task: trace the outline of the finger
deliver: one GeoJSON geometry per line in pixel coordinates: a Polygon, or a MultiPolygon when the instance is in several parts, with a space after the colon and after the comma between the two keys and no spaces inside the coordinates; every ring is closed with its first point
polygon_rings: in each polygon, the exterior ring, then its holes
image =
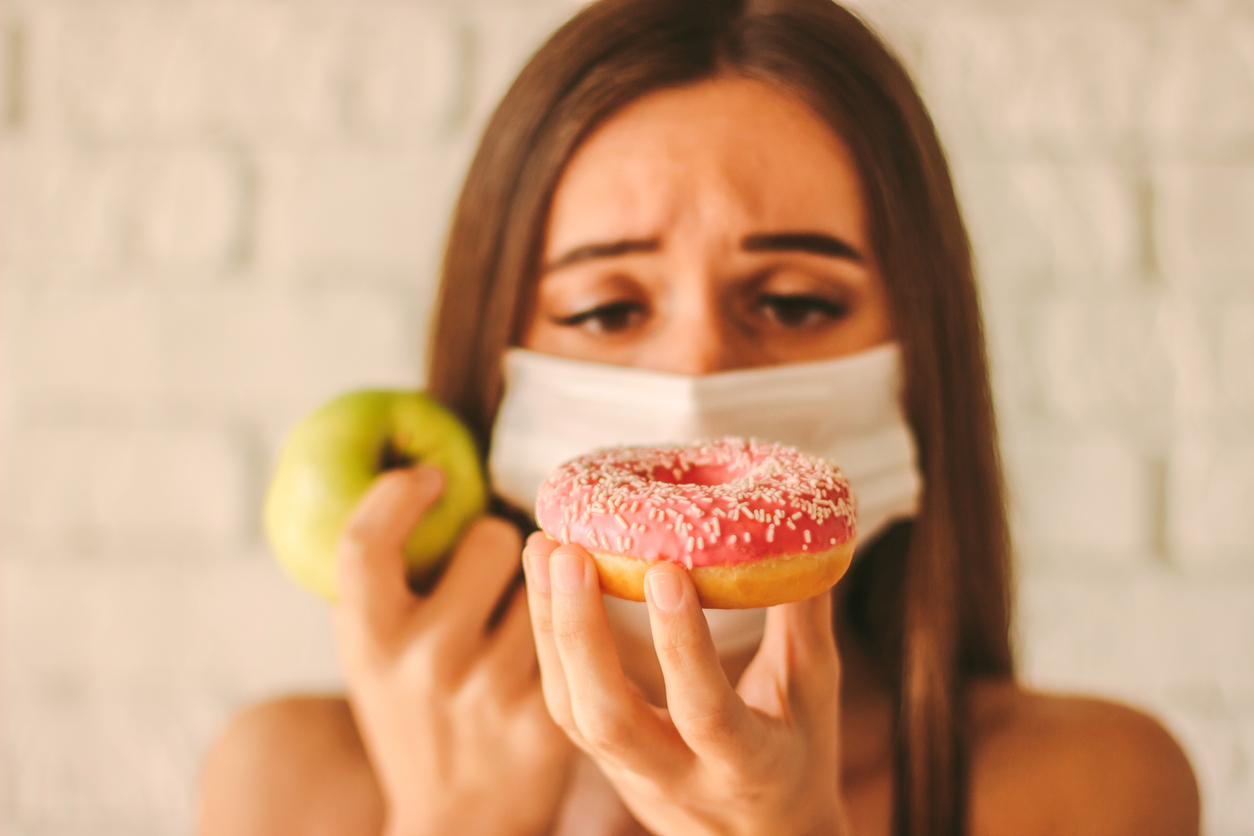
{"type": "Polygon", "coordinates": [[[730,685],[711,638],[708,624],[698,602],[696,591],[689,574],[676,564],[662,562],[648,569],[644,583],[654,644],[665,682],[668,709],[678,731],[688,745],[699,754],[725,757],[758,745],[760,730],[752,714],[730,685]]]}
{"type": "Polygon", "coordinates": [[[519,588],[513,595],[490,642],[489,648],[483,664],[496,687],[509,699],[536,687],[537,660],[526,593],[519,588]]]}
{"type": "Polygon", "coordinates": [[[336,568],[341,611],[355,617],[380,639],[394,633],[412,613],[417,601],[407,587],[403,545],[410,532],[443,492],[444,475],[437,467],[423,465],[408,469],[391,471],[379,476],[354,509],[338,542],[336,568]]]}
{"type": "Polygon", "coordinates": [[[620,662],[601,595],[597,569],[591,556],[580,546],[565,545],[554,549],[549,557],[553,637],[562,665],[569,694],[571,715],[579,734],[594,754],[616,766],[649,776],[669,772],[689,753],[650,705],[633,694],[620,662]]]}
{"type": "Polygon", "coordinates": [[[431,595],[431,618],[461,625],[456,631],[476,640],[483,639],[489,617],[500,600],[505,589],[520,569],[521,540],[518,530],[511,524],[500,518],[484,517],[471,525],[456,548],[443,577],[431,595]]]}
{"type": "Polygon", "coordinates": [[[549,537],[544,531],[540,530],[531,533],[526,539],[524,545],[524,550],[529,551],[541,551],[546,555],[550,554],[554,548],[558,546],[559,542],[549,537]]]}
{"type": "Polygon", "coordinates": [[[528,608],[532,626],[533,637],[546,705],[552,718],[572,735],[576,735],[564,670],[553,634],[549,557],[559,543],[533,534],[528,540],[524,555],[527,583],[528,608]]]}
{"type": "Polygon", "coordinates": [[[793,722],[820,722],[838,706],[841,668],[832,625],[831,593],[826,592],[812,598],[768,609],[763,640],[758,653],[748,666],[737,690],[748,704],[772,716],[791,718],[793,722]]]}

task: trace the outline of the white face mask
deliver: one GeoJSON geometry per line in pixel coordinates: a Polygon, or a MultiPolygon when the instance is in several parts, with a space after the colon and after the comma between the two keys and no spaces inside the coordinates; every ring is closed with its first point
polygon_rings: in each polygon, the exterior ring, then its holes
{"type": "MultiPolygon", "coordinates": [[[[901,374],[899,346],[892,343],[838,359],[691,376],[572,360],[515,348],[505,354],[505,391],[494,426],[489,461],[492,484],[498,494],[519,508],[533,510],[538,487],[556,465],[600,447],[630,444],[685,443],[732,434],[780,442],[835,462],[846,475],[857,498],[859,542],[869,543],[893,521],[915,515],[921,485],[914,442],[900,405],[901,374]]],[[[759,643],[764,625],[763,610],[705,610],[715,643],[721,654],[733,653],[759,643]]],[[[637,635],[649,636],[646,605],[605,597],[612,623],[637,635]]]]}

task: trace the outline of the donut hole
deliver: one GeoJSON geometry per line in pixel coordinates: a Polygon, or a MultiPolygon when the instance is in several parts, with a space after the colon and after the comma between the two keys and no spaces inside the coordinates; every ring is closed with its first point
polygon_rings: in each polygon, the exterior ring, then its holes
{"type": "Polygon", "coordinates": [[[690,466],[687,470],[656,468],[652,475],[653,481],[670,484],[708,486],[723,485],[747,475],[748,471],[722,464],[698,465],[690,466]]]}

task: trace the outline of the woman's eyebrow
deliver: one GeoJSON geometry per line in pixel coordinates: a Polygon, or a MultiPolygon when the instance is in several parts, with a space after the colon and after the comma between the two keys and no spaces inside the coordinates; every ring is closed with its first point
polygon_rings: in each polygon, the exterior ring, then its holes
{"type": "Polygon", "coordinates": [[[602,258],[609,258],[635,252],[656,252],[660,247],[660,239],[625,239],[608,242],[595,242],[576,247],[544,266],[542,272],[547,273],[581,262],[602,258]]]}
{"type": "Polygon", "coordinates": [[[840,258],[860,263],[863,261],[862,255],[848,242],[826,233],[812,232],[786,232],[782,233],[758,234],[746,236],[741,243],[742,249],[753,252],[797,251],[840,258]]]}

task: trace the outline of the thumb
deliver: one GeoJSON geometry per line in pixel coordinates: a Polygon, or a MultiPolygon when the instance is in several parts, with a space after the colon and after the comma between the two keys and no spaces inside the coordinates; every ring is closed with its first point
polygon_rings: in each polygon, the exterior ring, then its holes
{"type": "Polygon", "coordinates": [[[808,599],[768,608],[764,636],[758,652],[743,675],[738,689],[747,703],[775,716],[822,716],[839,702],[841,668],[833,627],[831,595],[829,591],[808,599]]]}
{"type": "Polygon", "coordinates": [[[339,540],[337,554],[337,576],[341,607],[348,615],[356,617],[377,638],[383,638],[397,627],[414,607],[415,599],[407,585],[403,546],[409,534],[444,490],[444,474],[437,468],[427,464],[408,469],[389,471],[378,477],[354,509],[339,540]]]}

